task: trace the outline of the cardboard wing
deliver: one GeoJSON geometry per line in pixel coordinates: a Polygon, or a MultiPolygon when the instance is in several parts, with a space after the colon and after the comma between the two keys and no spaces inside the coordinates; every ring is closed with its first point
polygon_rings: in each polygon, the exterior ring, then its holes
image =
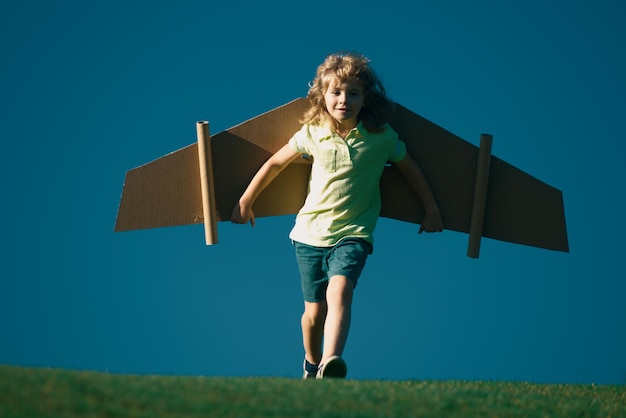
{"type": "MultiPolygon", "coordinates": [[[[419,164],[426,176],[440,208],[446,229],[467,233],[475,232],[489,238],[541,248],[569,252],[562,193],[519,169],[490,154],[490,143],[481,135],[481,148],[477,147],[405,108],[398,104],[395,121],[391,124],[406,143],[410,154],[419,164]],[[482,231],[472,231],[472,222],[482,220],[482,231]],[[481,175],[488,177],[481,182],[481,175]]],[[[419,224],[423,216],[421,205],[398,170],[388,166],[381,181],[381,191],[383,198],[382,216],[419,224]]]]}
{"type": "MultiPolygon", "coordinates": [[[[395,119],[390,123],[407,145],[408,151],[424,171],[439,205],[446,229],[470,234],[469,256],[477,258],[481,236],[509,242],[569,252],[562,193],[507,163],[490,155],[490,136],[481,137],[481,147],[475,146],[398,104],[395,119]]],[[[206,123],[198,122],[198,142],[127,172],[115,227],[115,232],[160,227],[204,223],[207,244],[217,243],[217,222],[228,220],[237,201],[258,169],[275,152],[300,128],[299,120],[308,105],[307,99],[300,98],[210,137],[206,123]]],[[[311,163],[300,158],[289,165],[263,192],[255,203],[255,215],[259,217],[296,214],[305,200],[311,163]]],[[[381,181],[382,207],[380,216],[419,224],[423,218],[421,203],[397,169],[391,165],[385,168],[381,181]]]]}
{"type": "MultiPolygon", "coordinates": [[[[209,141],[203,141],[198,127],[198,142],[139,167],[129,170],[126,175],[115,227],[115,232],[161,227],[203,223],[206,219],[212,224],[230,219],[231,213],[239,198],[256,172],[268,158],[287,142],[300,127],[298,121],[308,103],[303,99],[297,99],[280,107],[212,136],[209,141]],[[203,216],[212,212],[203,208],[203,189],[209,196],[209,205],[215,207],[214,219],[203,216]],[[206,167],[207,177],[212,177],[213,193],[209,191],[211,184],[203,185],[200,172],[202,167],[206,167]]],[[[310,165],[308,161],[301,159],[291,164],[264,190],[255,203],[255,216],[260,217],[293,214],[299,210],[306,196],[310,165]]],[[[200,121],[198,125],[206,126],[200,121]]]]}

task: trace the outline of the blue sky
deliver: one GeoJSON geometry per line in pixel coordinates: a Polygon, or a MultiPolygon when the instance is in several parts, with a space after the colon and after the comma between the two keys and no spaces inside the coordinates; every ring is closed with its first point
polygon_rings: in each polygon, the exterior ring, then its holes
{"type": "Polygon", "coordinates": [[[416,2],[410,6],[394,0],[349,8],[333,3],[186,2],[157,6],[150,2],[12,2],[0,12],[0,121],[3,149],[1,176],[3,230],[0,285],[0,364],[99,370],[122,373],[224,376],[300,376],[303,353],[299,325],[302,305],[295,261],[287,235],[294,217],[260,218],[256,228],[219,224],[220,244],[206,248],[201,225],[113,234],[125,171],[195,142],[195,121],[209,119],[214,134],[302,95],[324,55],[342,49],[358,50],[371,58],[392,99],[476,145],[482,132],[494,135],[493,154],[563,191],[571,253],[567,254],[483,239],[480,260],[466,258],[467,235],[448,231],[435,235],[417,235],[417,226],[382,219],[376,232],[376,246],[355,295],[353,325],[345,354],[351,379],[477,379],[600,384],[626,383],[626,278],[623,259],[626,224],[623,214],[626,92],[625,5],[622,1],[416,2]]]}

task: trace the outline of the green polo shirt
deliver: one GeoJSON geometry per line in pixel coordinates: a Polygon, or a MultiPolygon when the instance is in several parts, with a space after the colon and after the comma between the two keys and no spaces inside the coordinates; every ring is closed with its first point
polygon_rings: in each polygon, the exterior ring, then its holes
{"type": "Polygon", "coordinates": [[[402,160],[406,154],[406,146],[391,127],[387,125],[383,132],[373,133],[366,130],[361,122],[347,136],[345,140],[325,126],[305,125],[290,139],[289,144],[297,152],[311,156],[313,161],[308,194],[303,206],[297,215],[295,225],[289,236],[293,240],[306,244],[319,247],[329,247],[348,237],[359,237],[373,244],[373,233],[379,216],[381,204],[379,182],[385,165],[388,161],[395,162],[402,160]]]}

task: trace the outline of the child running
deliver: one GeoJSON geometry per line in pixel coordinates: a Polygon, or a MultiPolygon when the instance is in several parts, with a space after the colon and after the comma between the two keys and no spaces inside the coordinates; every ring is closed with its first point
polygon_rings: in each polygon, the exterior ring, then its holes
{"type": "Polygon", "coordinates": [[[307,95],[311,105],[301,118],[302,128],[258,170],[234,209],[231,220],[235,223],[255,225],[254,202],[264,189],[288,164],[301,155],[309,156],[313,161],[307,197],[295,220],[295,225],[289,235],[293,242],[299,269],[304,302],[304,311],[301,321],[305,357],[303,365],[304,378],[345,378],[348,367],[342,357],[350,325],[353,293],[368,256],[373,250],[373,234],[381,208],[379,182],[386,163],[393,162],[406,178],[422,203],[425,214],[418,232],[442,232],[443,224],[439,209],[421,169],[408,154],[405,145],[388,123],[393,110],[393,104],[387,97],[383,85],[371,67],[369,59],[354,51],[330,54],[318,68],[307,95]]]}

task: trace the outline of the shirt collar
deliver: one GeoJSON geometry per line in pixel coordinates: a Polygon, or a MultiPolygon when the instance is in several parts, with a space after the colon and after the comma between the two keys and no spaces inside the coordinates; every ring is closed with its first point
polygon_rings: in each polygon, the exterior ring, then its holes
{"type": "MultiPolygon", "coordinates": [[[[362,121],[359,121],[356,127],[349,132],[348,136],[353,133],[355,137],[359,138],[363,138],[367,131],[362,121]]],[[[332,138],[333,134],[331,130],[327,125],[322,128],[325,131],[323,136],[320,136],[319,141],[324,141],[332,138]]]]}

